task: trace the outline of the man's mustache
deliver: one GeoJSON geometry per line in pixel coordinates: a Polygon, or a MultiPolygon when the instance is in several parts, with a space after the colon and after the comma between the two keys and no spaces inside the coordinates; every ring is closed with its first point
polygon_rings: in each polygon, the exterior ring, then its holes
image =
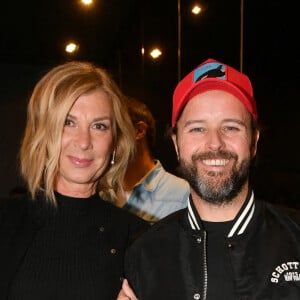
{"type": "Polygon", "coordinates": [[[192,155],[192,160],[193,162],[198,160],[217,159],[233,159],[237,160],[238,158],[237,154],[229,151],[219,150],[221,151],[214,151],[198,153],[192,155]]]}

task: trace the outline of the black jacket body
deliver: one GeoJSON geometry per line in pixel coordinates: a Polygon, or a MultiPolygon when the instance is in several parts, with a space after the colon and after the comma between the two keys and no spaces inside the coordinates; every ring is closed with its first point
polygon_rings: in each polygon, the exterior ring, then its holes
{"type": "MultiPolygon", "coordinates": [[[[233,282],[233,294],[215,299],[209,297],[211,286],[217,287],[218,283],[214,282],[214,274],[209,273],[207,246],[208,238],[190,198],[188,207],[167,217],[156,224],[130,247],[126,257],[126,276],[140,300],[163,300],[167,299],[178,300],[218,300],[222,299],[239,300],[296,300],[300,298],[300,212],[291,210],[290,214],[284,213],[270,204],[254,200],[254,195],[250,193],[246,201],[234,221],[231,232],[225,238],[224,249],[232,267],[230,278],[233,282]]],[[[224,281],[228,280],[225,275],[224,281]]]]}

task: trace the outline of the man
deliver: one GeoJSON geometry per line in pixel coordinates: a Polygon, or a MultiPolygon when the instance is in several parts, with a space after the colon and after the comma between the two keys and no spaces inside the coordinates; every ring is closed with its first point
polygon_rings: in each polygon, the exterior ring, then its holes
{"type": "Polygon", "coordinates": [[[126,276],[133,292],[125,280],[118,299],[132,299],[151,300],[173,299],[227,300],[300,299],[300,215],[298,211],[288,216],[270,204],[256,200],[249,179],[250,168],[256,153],[259,136],[257,125],[258,116],[251,83],[248,77],[231,67],[212,59],[208,59],[189,74],[178,84],[173,95],[172,136],[179,160],[179,169],[192,187],[188,207],[172,215],[158,223],[147,232],[129,249],[126,259],[126,276]]]}
{"type": "Polygon", "coordinates": [[[153,155],[156,145],[156,127],[155,120],[150,110],[146,104],[132,97],[126,97],[125,101],[133,124],[135,129],[135,139],[136,151],[133,158],[129,163],[126,172],[123,186],[125,191],[125,195],[119,195],[116,197],[115,204],[137,215],[152,224],[172,213],[187,206],[190,190],[189,184],[184,180],[166,171],[159,160],[154,158],[153,155]]]}

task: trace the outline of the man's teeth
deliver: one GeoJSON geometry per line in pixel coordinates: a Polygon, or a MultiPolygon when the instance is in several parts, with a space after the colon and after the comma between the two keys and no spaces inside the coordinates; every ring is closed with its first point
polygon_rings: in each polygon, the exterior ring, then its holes
{"type": "Polygon", "coordinates": [[[229,161],[230,160],[222,159],[213,159],[209,160],[203,160],[203,163],[210,166],[225,166],[229,161]]]}

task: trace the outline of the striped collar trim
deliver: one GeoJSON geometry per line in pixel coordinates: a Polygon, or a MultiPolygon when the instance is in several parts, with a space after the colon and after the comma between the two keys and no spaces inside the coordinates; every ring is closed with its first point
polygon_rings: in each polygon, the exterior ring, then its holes
{"type": "MultiPolygon", "coordinates": [[[[234,224],[227,236],[229,238],[234,236],[235,235],[239,235],[243,233],[246,229],[249,223],[253,216],[255,208],[254,195],[253,191],[251,191],[250,196],[248,196],[246,201],[237,216],[234,222],[234,224]]],[[[190,197],[188,203],[188,218],[190,225],[193,230],[201,230],[201,221],[195,208],[190,197]]]]}

